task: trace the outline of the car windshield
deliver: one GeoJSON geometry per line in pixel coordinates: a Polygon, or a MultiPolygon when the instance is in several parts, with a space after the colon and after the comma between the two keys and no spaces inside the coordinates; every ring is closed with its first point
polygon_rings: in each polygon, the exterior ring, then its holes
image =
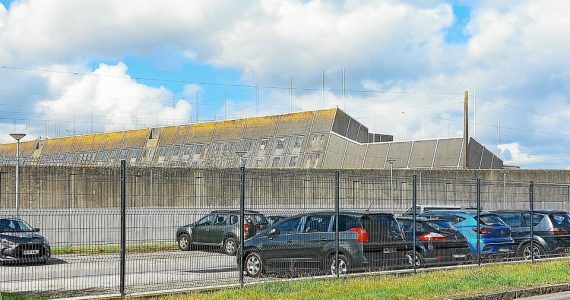
{"type": "Polygon", "coordinates": [[[0,232],[29,232],[33,231],[33,228],[23,221],[18,220],[4,219],[0,219],[0,232]]]}
{"type": "Polygon", "coordinates": [[[443,220],[431,220],[433,221],[428,221],[429,226],[437,230],[456,230],[455,226],[453,226],[450,222],[443,220]]]}
{"type": "Polygon", "coordinates": [[[555,213],[557,214],[553,214],[552,217],[553,221],[559,226],[570,226],[570,215],[565,213],[555,213]]]}
{"type": "Polygon", "coordinates": [[[481,215],[480,217],[480,221],[482,225],[493,226],[500,226],[505,225],[505,224],[501,218],[499,216],[495,215],[481,215]]]}

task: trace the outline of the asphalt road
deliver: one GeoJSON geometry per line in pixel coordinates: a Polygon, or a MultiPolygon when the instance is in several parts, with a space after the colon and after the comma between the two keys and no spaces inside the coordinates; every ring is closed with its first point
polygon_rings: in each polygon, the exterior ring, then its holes
{"type": "Polygon", "coordinates": [[[563,293],[558,293],[550,294],[539,296],[524,298],[518,298],[521,300],[566,300],[570,299],[570,292],[561,292],[563,293]]]}
{"type": "MultiPolygon", "coordinates": [[[[197,251],[188,252],[172,251],[127,255],[126,276],[126,282],[127,292],[141,292],[153,290],[211,286],[227,284],[234,284],[239,282],[239,274],[234,256],[229,256],[220,253],[197,251]]],[[[119,279],[120,261],[118,255],[93,255],[87,256],[71,255],[54,256],[47,265],[16,265],[0,266],[0,291],[9,292],[21,292],[32,291],[36,292],[83,291],[90,293],[117,293],[119,288],[119,279]]]]}

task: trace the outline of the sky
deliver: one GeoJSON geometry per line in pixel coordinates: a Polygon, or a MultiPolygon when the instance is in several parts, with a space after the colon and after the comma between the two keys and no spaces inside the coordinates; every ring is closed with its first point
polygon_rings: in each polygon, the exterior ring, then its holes
{"type": "Polygon", "coordinates": [[[141,0],[27,0],[0,0],[0,142],[10,142],[9,132],[26,132],[29,139],[224,119],[335,107],[342,109],[376,132],[394,135],[395,140],[438,138],[462,135],[463,93],[468,90],[470,97],[470,134],[508,163],[527,168],[570,169],[570,82],[570,34],[569,1],[552,0],[456,1],[419,0],[251,1],[210,0],[206,1],[165,0],[161,2],[141,0]]]}

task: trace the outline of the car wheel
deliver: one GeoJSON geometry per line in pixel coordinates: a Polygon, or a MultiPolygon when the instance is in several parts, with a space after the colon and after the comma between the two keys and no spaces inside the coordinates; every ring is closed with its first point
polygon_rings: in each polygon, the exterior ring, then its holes
{"type": "MultiPolygon", "coordinates": [[[[347,274],[350,268],[350,262],[348,258],[344,255],[339,253],[338,258],[338,274],[340,275],[347,274]]],[[[330,274],[335,275],[337,275],[337,265],[335,262],[335,256],[337,256],[333,254],[330,259],[330,265],[329,263],[330,269],[330,274]]]]}
{"type": "Polygon", "coordinates": [[[255,252],[251,252],[246,256],[244,268],[246,272],[247,275],[251,277],[258,277],[263,273],[264,269],[263,262],[260,255],[259,254],[255,252]]]}
{"type": "Polygon", "coordinates": [[[238,243],[236,238],[232,237],[227,237],[229,238],[226,238],[223,244],[223,251],[228,255],[235,255],[237,251],[238,247],[238,243]]]}
{"type": "MultiPolygon", "coordinates": [[[[531,243],[527,243],[521,248],[520,255],[523,259],[527,260],[531,260],[532,258],[531,247],[531,243]]],[[[544,257],[545,252],[543,247],[535,241],[532,246],[534,254],[534,258],[537,259],[544,257]]]]}
{"type": "MultiPolygon", "coordinates": [[[[416,251],[416,258],[415,263],[416,267],[422,267],[424,263],[424,259],[422,254],[418,251],[416,251]]],[[[408,252],[407,254],[408,262],[410,266],[413,266],[413,252],[408,252]]]]}
{"type": "Polygon", "coordinates": [[[178,246],[180,250],[184,251],[188,251],[191,249],[191,245],[190,236],[187,234],[182,234],[178,239],[178,246]]]}

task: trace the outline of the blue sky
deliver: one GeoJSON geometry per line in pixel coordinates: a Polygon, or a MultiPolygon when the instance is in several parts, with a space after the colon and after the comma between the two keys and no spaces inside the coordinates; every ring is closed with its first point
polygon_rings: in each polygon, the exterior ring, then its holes
{"type": "Polygon", "coordinates": [[[194,122],[198,113],[201,121],[328,107],[340,107],[377,132],[393,134],[396,139],[461,136],[462,94],[467,89],[473,97],[470,116],[473,135],[495,153],[498,149],[507,162],[531,168],[569,168],[566,149],[570,146],[570,134],[564,130],[570,121],[568,42],[570,22],[564,15],[570,4],[553,0],[539,1],[414,1],[383,0],[368,2],[342,1],[195,1],[167,0],[157,6],[151,1],[122,1],[100,0],[10,1],[0,0],[0,76],[5,84],[0,90],[0,141],[7,141],[6,134],[16,129],[28,130],[31,138],[98,131],[194,122]],[[346,75],[346,95],[341,94],[343,68],[346,75]],[[325,78],[324,99],[321,93],[321,71],[325,78]],[[293,95],[288,94],[291,77],[293,81],[293,95]],[[258,105],[255,86],[260,84],[258,105]]]}

